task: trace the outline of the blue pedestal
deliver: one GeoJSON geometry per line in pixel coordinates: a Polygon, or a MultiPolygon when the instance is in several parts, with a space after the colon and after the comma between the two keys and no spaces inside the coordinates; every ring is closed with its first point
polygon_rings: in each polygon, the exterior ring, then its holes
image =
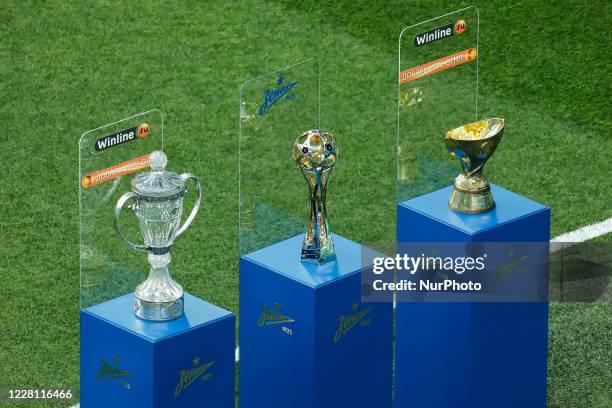
{"type": "Polygon", "coordinates": [[[360,272],[365,267],[361,261],[363,247],[340,236],[333,235],[338,260],[321,266],[299,262],[303,236],[299,235],[240,258],[240,355],[240,399],[242,408],[285,408],[392,407],[392,305],[388,303],[361,303],[360,272]]]}
{"type": "MultiPolygon", "coordinates": [[[[540,302],[452,303],[434,303],[428,302],[398,303],[396,313],[396,408],[542,408],[546,408],[548,304],[540,302]]],[[[498,207],[484,214],[470,215],[453,212],[447,205],[451,191],[450,187],[398,204],[398,242],[549,242],[550,210],[545,206],[493,185],[491,190],[498,207]]]]}
{"type": "Polygon", "coordinates": [[[185,293],[185,315],[179,319],[167,322],[150,322],[138,319],[133,313],[133,293],[81,310],[81,408],[111,407],[132,407],[165,408],[192,406],[203,406],[219,408],[234,408],[235,390],[235,317],[232,313],[185,293]]]}

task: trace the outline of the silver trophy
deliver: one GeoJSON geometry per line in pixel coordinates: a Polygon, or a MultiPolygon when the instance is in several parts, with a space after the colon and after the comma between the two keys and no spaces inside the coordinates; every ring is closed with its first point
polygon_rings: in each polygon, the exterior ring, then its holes
{"type": "Polygon", "coordinates": [[[115,206],[115,227],[118,234],[128,247],[148,253],[148,260],[151,267],[148,279],[136,288],[134,312],[137,317],[147,320],[158,321],[172,320],[182,316],[184,307],[184,292],[182,287],[171,278],[168,268],[171,259],[169,251],[175,239],[183,233],[192,222],[200,207],[202,193],[200,181],[194,176],[188,173],[179,175],[164,170],[167,163],[166,155],[159,150],[150,154],[149,161],[151,171],[139,174],[132,179],[132,191],[122,195],[115,206]],[[144,239],[144,245],[131,243],[124,235],[120,226],[120,217],[124,204],[131,199],[135,201],[130,207],[138,219],[141,233],[144,239]],[[191,212],[181,227],[180,224],[183,207],[183,199],[186,192],[186,183],[189,179],[194,182],[197,193],[197,199],[191,212]]]}
{"type": "Polygon", "coordinates": [[[298,137],[293,146],[293,157],[308,184],[310,196],[310,208],[308,228],[304,238],[301,254],[301,261],[321,264],[334,261],[336,257],[335,250],[327,220],[326,201],[327,186],[330,174],[336,163],[336,139],[331,133],[318,130],[309,130],[298,137]]]}

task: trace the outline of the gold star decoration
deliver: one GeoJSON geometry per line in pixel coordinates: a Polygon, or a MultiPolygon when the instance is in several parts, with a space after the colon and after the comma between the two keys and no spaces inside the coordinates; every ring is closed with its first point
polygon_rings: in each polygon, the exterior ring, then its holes
{"type": "Polygon", "coordinates": [[[198,356],[194,356],[196,357],[192,360],[194,366],[195,366],[199,365],[200,362],[200,358],[198,356]]]}

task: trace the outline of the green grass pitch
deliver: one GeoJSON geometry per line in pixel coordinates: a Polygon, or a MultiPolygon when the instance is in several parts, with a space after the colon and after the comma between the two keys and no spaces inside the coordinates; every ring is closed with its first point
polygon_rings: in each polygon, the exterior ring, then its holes
{"type": "MultiPolygon", "coordinates": [[[[237,227],[238,198],[238,90],[244,80],[317,54],[322,59],[324,123],[332,123],[344,148],[341,160],[352,165],[351,186],[341,185],[341,170],[330,194],[330,218],[333,230],[357,240],[391,241],[394,237],[397,35],[404,26],[469,5],[459,2],[407,1],[187,1],[183,2],[51,1],[4,0],[0,5],[0,152],[2,159],[0,222],[0,391],[12,388],[58,388],[78,390],[79,280],[78,229],[78,137],[86,130],[157,106],[165,112],[166,151],[172,163],[184,163],[204,180],[206,194],[204,210],[174,251],[173,275],[189,292],[233,311],[238,312],[237,227]],[[353,219],[333,224],[334,205],[350,195],[355,213],[353,219]],[[350,147],[372,138],[378,140],[369,156],[377,166],[358,165],[364,153],[350,147]]],[[[474,2],[481,12],[480,90],[482,115],[503,115],[511,125],[486,172],[490,180],[552,207],[552,236],[612,217],[610,102],[612,5],[605,1],[505,1],[474,2]]],[[[550,317],[549,408],[610,407],[612,385],[612,306],[601,303],[552,303],[550,317]]],[[[25,407],[68,407],[67,402],[21,404],[25,407]]],[[[610,234],[597,240],[612,242],[610,234]]],[[[448,166],[457,166],[448,156],[448,166]]]]}

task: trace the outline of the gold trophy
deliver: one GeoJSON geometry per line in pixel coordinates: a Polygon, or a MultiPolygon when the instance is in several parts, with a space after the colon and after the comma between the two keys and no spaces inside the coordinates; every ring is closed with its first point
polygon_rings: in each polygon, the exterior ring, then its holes
{"type": "Polygon", "coordinates": [[[449,200],[449,207],[455,211],[473,214],[487,212],[495,207],[489,183],[483,175],[483,168],[486,162],[492,155],[501,141],[504,129],[504,119],[496,118],[491,118],[458,127],[446,133],[445,140],[448,151],[461,162],[462,170],[455,180],[454,188],[449,200]]]}

